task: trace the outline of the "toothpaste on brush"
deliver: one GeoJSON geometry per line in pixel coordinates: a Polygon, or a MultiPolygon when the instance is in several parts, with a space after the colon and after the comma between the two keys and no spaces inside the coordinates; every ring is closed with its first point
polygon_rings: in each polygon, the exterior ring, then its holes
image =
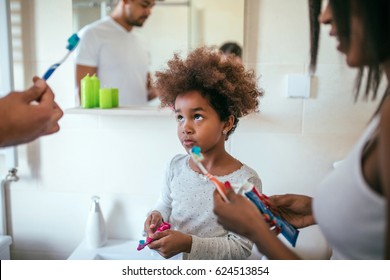
{"type": "Polygon", "coordinates": [[[192,158],[195,163],[199,168],[204,175],[216,186],[217,190],[225,202],[230,202],[229,201],[226,195],[227,193],[226,189],[223,183],[221,182],[214,176],[208,172],[201,162],[204,158],[202,154],[201,153],[201,148],[197,146],[193,146],[191,150],[190,154],[192,158]]]}
{"type": "Polygon", "coordinates": [[[293,247],[295,247],[299,232],[296,228],[280,217],[272,213],[267,204],[265,200],[265,196],[257,191],[253,184],[249,182],[245,182],[241,188],[244,193],[246,197],[254,203],[262,214],[268,216],[266,219],[272,226],[276,227],[276,230],[280,232],[293,247]]]}

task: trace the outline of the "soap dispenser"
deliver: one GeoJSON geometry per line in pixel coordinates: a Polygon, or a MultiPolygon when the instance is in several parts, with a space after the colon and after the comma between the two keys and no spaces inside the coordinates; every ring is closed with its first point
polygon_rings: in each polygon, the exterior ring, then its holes
{"type": "Polygon", "coordinates": [[[96,196],[91,196],[91,205],[86,227],[85,237],[88,247],[92,248],[96,248],[104,246],[107,241],[107,232],[105,222],[101,210],[99,202],[100,197],[96,196]]]}

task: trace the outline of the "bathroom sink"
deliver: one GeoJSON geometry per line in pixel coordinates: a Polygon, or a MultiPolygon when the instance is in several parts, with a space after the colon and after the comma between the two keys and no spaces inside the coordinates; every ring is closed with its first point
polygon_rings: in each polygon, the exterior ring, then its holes
{"type": "MultiPolygon", "coordinates": [[[[104,247],[96,248],[93,249],[88,247],[85,241],[82,241],[80,244],[68,258],[70,260],[166,260],[162,257],[155,251],[151,250],[147,247],[140,251],[137,251],[138,241],[133,240],[113,239],[109,239],[104,247]]],[[[179,254],[171,258],[177,260],[182,259],[182,254],[179,254]]]]}

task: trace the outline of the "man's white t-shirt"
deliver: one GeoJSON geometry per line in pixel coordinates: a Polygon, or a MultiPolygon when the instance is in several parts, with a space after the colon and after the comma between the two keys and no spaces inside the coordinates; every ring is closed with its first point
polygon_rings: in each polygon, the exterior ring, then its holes
{"type": "Polygon", "coordinates": [[[147,101],[147,78],[150,63],[146,40],[133,28],[130,32],[116,22],[110,17],[108,17],[85,26],[79,33],[80,43],[76,50],[76,54],[75,58],[76,64],[98,68],[97,75],[100,80],[100,88],[119,88],[119,106],[139,106],[146,105],[147,101]]]}

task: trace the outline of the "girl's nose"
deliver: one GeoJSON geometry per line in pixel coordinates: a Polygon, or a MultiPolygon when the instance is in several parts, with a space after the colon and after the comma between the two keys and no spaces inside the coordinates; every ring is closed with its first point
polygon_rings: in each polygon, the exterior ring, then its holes
{"type": "Polygon", "coordinates": [[[183,125],[183,133],[186,134],[191,134],[193,133],[193,129],[190,123],[186,121],[183,125]]]}

